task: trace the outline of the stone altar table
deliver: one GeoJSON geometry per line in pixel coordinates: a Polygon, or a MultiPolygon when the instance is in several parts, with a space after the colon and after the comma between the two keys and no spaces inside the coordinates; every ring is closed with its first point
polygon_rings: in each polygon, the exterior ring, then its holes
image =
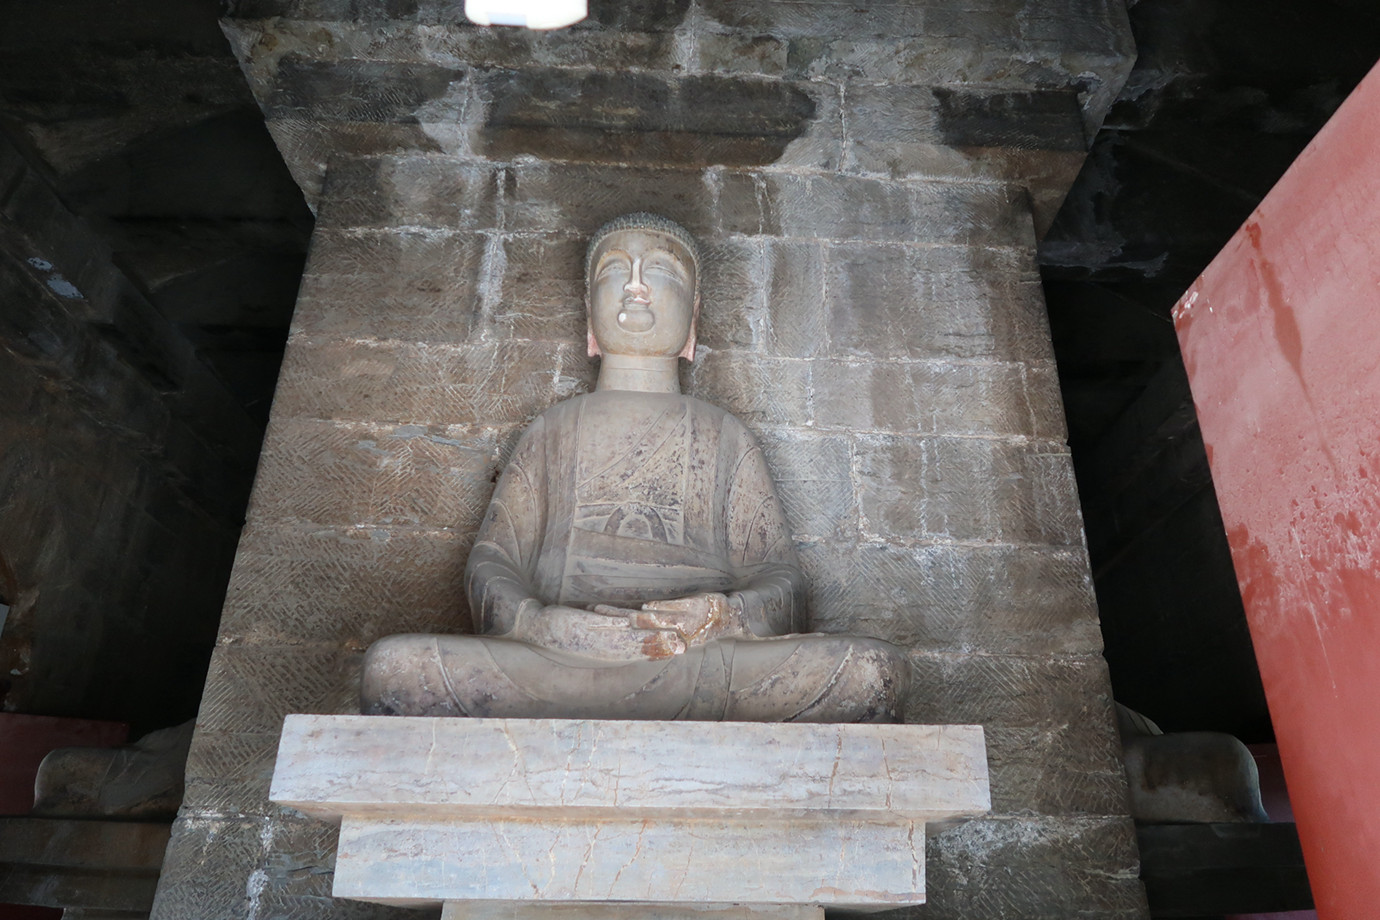
{"type": "Polygon", "coordinates": [[[444,903],[447,920],[574,916],[597,905],[601,918],[635,906],[639,916],[669,917],[734,908],[734,917],[819,918],[822,907],[867,911],[923,903],[925,822],[984,814],[990,807],[983,729],[971,725],[785,724],[290,715],[285,722],[270,798],[276,803],[341,823],[333,896],[416,907],[444,903]]]}

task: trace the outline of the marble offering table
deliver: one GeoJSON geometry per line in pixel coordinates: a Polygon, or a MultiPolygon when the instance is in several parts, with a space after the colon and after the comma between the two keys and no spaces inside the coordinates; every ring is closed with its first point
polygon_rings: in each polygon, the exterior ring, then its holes
{"type": "Polygon", "coordinates": [[[825,907],[864,911],[924,903],[925,823],[986,813],[990,805],[986,756],[981,726],[949,725],[725,723],[292,715],[285,722],[270,798],[276,803],[341,823],[333,896],[399,905],[445,905],[444,920],[558,920],[591,917],[717,917],[817,920],[825,907]]]}

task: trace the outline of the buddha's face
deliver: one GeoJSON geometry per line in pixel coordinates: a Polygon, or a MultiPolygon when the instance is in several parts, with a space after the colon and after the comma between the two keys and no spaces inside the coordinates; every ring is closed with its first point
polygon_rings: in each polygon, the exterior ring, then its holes
{"type": "Polygon", "coordinates": [[[693,263],[681,244],[667,235],[652,230],[631,229],[614,232],[601,241],[590,267],[590,331],[602,354],[671,357],[684,353],[694,320],[695,282],[693,263]]]}

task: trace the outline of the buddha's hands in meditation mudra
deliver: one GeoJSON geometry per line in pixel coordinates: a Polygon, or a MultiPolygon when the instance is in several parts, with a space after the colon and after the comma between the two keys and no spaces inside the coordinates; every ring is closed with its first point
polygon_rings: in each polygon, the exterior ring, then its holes
{"type": "Polygon", "coordinates": [[[588,348],[602,360],[596,391],[561,402],[540,415],[523,434],[495,490],[464,575],[477,636],[394,636],[375,643],[366,659],[362,698],[365,712],[423,715],[834,721],[896,721],[909,675],[901,650],[877,639],[804,633],[804,579],[767,464],[751,432],[725,411],[679,392],[678,360],[694,358],[700,263],[695,242],[682,227],[656,215],[636,214],[614,220],[595,234],[588,253],[588,348]]]}
{"type": "Polygon", "coordinates": [[[628,610],[607,605],[596,605],[594,611],[610,617],[623,619],[640,633],[651,631],[670,634],[677,641],[669,643],[673,654],[679,654],[688,648],[721,638],[732,637],[750,637],[740,607],[729,597],[719,592],[707,592],[686,597],[643,603],[641,610],[628,610]]]}
{"type": "Polygon", "coordinates": [[[672,626],[638,622],[641,612],[601,605],[588,610],[559,605],[549,605],[538,609],[528,622],[521,622],[504,637],[547,648],[609,661],[665,658],[685,652],[690,645],[685,636],[672,626]]]}
{"type": "Polygon", "coordinates": [[[685,597],[644,603],[640,609],[628,609],[599,603],[587,610],[558,605],[549,605],[533,611],[529,619],[520,617],[520,623],[505,638],[515,639],[548,648],[609,660],[659,659],[683,653],[689,648],[725,637],[751,638],[739,607],[731,598],[719,592],[707,592],[685,597]]]}
{"type": "MultiPolygon", "coordinates": [[[[718,592],[707,592],[686,597],[645,603],[641,611],[631,612],[629,619],[632,625],[643,629],[672,630],[690,647],[721,638],[750,636],[741,610],[730,597],[718,592]]],[[[602,608],[606,613],[614,608],[602,608]]]]}

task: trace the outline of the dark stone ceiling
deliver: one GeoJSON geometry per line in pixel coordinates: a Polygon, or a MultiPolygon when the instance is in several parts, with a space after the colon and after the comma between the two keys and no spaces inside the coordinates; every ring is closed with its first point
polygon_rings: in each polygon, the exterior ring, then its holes
{"type": "Polygon", "coordinates": [[[1273,739],[1260,682],[1169,310],[1380,56],[1380,7],[1360,0],[1303,4],[1279,0],[1139,0],[1129,10],[1139,52],[1137,66],[1093,144],[1087,163],[1041,247],[1042,270],[1113,684],[1118,700],[1143,711],[1168,730],[1225,729],[1251,742],[1273,739]]]}
{"type": "MultiPolygon", "coordinates": [[[[1084,170],[1042,247],[1041,258],[1114,684],[1119,698],[1171,729],[1220,729],[1258,742],[1272,737],[1168,310],[1380,55],[1380,12],[1370,0],[1131,0],[1131,15],[1140,57],[1128,84],[1096,139],[1084,170]]],[[[65,204],[107,242],[119,267],[158,310],[166,333],[182,338],[260,428],[265,423],[313,220],[281,160],[219,27],[217,0],[3,0],[0,39],[0,132],[41,168],[65,204]]],[[[594,17],[619,26],[683,16],[686,2],[594,3],[594,17]]]]}

